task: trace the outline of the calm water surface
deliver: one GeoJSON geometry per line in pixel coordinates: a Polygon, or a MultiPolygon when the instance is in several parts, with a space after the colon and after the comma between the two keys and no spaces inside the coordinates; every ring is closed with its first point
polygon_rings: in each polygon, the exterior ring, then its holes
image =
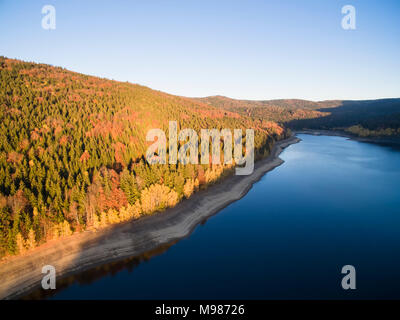
{"type": "Polygon", "coordinates": [[[298,135],[303,141],[286,149],[281,156],[286,162],[263,177],[244,198],[232,204],[200,226],[188,237],[170,246],[166,246],[139,258],[128,259],[66,279],[67,285],[52,295],[51,299],[214,299],[310,299],[353,298],[400,298],[400,151],[393,148],[353,141],[338,137],[298,135]],[[354,265],[357,272],[357,289],[345,291],[341,287],[341,267],[348,264],[354,265]]]}

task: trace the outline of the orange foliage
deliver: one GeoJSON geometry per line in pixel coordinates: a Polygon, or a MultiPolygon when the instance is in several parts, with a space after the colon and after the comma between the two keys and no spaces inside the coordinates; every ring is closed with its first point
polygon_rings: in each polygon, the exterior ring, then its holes
{"type": "Polygon", "coordinates": [[[14,151],[11,151],[8,155],[7,162],[10,162],[15,164],[21,162],[23,158],[23,154],[18,153],[14,151]]]}
{"type": "Polygon", "coordinates": [[[89,152],[85,150],[81,156],[80,159],[81,162],[83,162],[87,161],[90,157],[90,156],[89,152]]]}
{"type": "Polygon", "coordinates": [[[269,121],[267,121],[266,126],[267,129],[279,135],[281,135],[284,131],[284,129],[275,122],[269,121]]]}
{"type": "MultiPolygon", "coordinates": [[[[110,186],[110,190],[106,191],[102,185],[99,189],[98,200],[97,204],[100,210],[100,211],[104,211],[110,208],[117,209],[117,210],[124,206],[127,206],[128,202],[125,193],[120,189],[120,185],[119,176],[117,172],[111,169],[103,168],[101,171],[102,175],[108,175],[109,182],[110,186]]],[[[99,177],[96,178],[99,179],[99,177]]]]}

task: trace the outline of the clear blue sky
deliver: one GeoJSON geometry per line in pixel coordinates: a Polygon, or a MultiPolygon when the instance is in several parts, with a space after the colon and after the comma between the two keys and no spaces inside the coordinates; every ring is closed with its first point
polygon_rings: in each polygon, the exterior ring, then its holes
{"type": "Polygon", "coordinates": [[[0,54],[9,57],[61,66],[82,73],[141,84],[170,93],[187,96],[204,96],[220,94],[235,98],[255,99],[298,98],[315,100],[332,99],[363,99],[389,97],[400,97],[400,0],[376,0],[325,0],[223,1],[219,0],[143,1],[51,1],[14,1],[0,0],[0,54]],[[351,3],[356,9],[356,30],[343,30],[341,26],[341,7],[351,3]],[[46,3],[56,7],[56,30],[44,30],[41,26],[41,9],[46,3]]]}

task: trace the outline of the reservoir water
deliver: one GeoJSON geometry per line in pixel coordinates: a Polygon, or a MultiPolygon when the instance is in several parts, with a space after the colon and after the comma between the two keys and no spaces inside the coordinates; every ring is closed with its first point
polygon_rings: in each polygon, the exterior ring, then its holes
{"type": "Polygon", "coordinates": [[[79,275],[65,279],[50,299],[263,299],[305,299],[400,298],[400,150],[391,147],[359,142],[340,137],[298,135],[303,141],[287,148],[281,155],[285,163],[267,174],[240,200],[231,204],[203,224],[198,226],[189,237],[139,257],[135,257],[87,271],[79,275]],[[356,270],[356,290],[343,290],[341,269],[345,265],[353,265],[356,270]]]}

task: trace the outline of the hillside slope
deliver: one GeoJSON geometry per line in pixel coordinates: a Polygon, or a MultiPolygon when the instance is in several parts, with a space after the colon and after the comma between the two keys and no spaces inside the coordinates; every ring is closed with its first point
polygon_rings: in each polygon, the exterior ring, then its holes
{"type": "Polygon", "coordinates": [[[305,100],[293,99],[269,100],[262,101],[242,100],[231,99],[223,96],[211,96],[213,97],[195,98],[196,100],[221,109],[239,113],[245,115],[258,119],[276,121],[285,125],[293,129],[313,129],[344,130],[354,134],[363,136],[400,135],[400,99],[396,98],[392,99],[362,100],[331,100],[314,102],[305,100]]]}
{"type": "Polygon", "coordinates": [[[222,96],[211,96],[213,97],[195,98],[196,100],[221,109],[235,112],[255,118],[260,118],[272,121],[275,121],[283,123],[292,120],[315,118],[324,116],[324,113],[314,110],[320,107],[320,104],[309,101],[296,99],[288,100],[266,100],[262,101],[250,100],[238,100],[229,98],[222,96]]]}
{"type": "Polygon", "coordinates": [[[233,169],[227,166],[189,165],[149,165],[143,157],[149,144],[145,141],[147,130],[155,128],[164,129],[168,138],[168,121],[177,120],[178,128],[191,128],[199,132],[201,128],[255,129],[256,158],[268,155],[275,140],[285,137],[287,133],[279,126],[269,121],[254,121],[249,117],[227,110],[223,110],[188,98],[178,97],[137,85],[93,77],[42,64],[30,63],[0,57],[0,256],[21,253],[50,239],[67,236],[73,232],[91,228],[100,228],[105,225],[139,217],[172,206],[198,189],[206,186],[233,169]]]}

